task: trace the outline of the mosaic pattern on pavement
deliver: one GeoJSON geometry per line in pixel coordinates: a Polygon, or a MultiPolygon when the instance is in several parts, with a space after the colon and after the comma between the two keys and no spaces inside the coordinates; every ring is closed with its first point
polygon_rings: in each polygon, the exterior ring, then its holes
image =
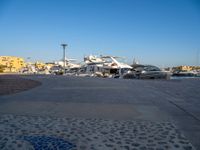
{"type": "Polygon", "coordinates": [[[52,150],[50,149],[67,150],[65,149],[74,150],[120,150],[167,150],[196,150],[190,143],[171,122],[155,122],[147,121],[131,120],[121,121],[117,120],[95,119],[66,118],[62,117],[29,116],[11,115],[0,115],[0,150],[10,150],[14,149],[23,150],[34,150],[45,149],[52,150]]]}
{"type": "Polygon", "coordinates": [[[40,149],[47,150],[55,150],[60,149],[65,150],[69,150],[74,147],[77,147],[71,143],[59,138],[43,136],[22,136],[22,137],[18,139],[22,140],[27,141],[31,143],[32,144],[34,149],[37,150],[42,150],[40,149]]]}

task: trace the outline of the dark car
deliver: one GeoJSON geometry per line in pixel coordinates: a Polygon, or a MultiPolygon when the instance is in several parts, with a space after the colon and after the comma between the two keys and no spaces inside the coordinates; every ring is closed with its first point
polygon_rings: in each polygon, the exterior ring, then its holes
{"type": "Polygon", "coordinates": [[[163,71],[159,68],[155,66],[149,65],[142,65],[138,66],[134,68],[133,68],[136,78],[143,79],[166,79],[168,75],[168,72],[164,71],[163,71]]]}
{"type": "Polygon", "coordinates": [[[58,75],[62,75],[63,73],[64,72],[62,67],[60,66],[52,66],[50,69],[50,73],[53,74],[58,75]]]}
{"type": "Polygon", "coordinates": [[[163,71],[159,68],[155,66],[149,65],[134,65],[132,70],[131,73],[126,74],[124,77],[125,78],[130,78],[145,79],[167,79],[169,77],[169,73],[165,71],[163,71]]]}

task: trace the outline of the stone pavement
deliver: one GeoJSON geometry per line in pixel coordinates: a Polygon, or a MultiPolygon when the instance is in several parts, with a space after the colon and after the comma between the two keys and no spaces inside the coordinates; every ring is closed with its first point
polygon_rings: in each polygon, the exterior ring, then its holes
{"type": "Polygon", "coordinates": [[[159,122],[131,120],[121,121],[118,120],[94,119],[71,118],[38,116],[27,116],[5,115],[0,116],[0,126],[1,130],[0,135],[0,149],[43,149],[47,150],[52,149],[71,149],[92,150],[96,149],[101,150],[111,150],[115,149],[120,150],[127,150],[131,149],[140,150],[155,150],[153,149],[162,150],[166,149],[181,150],[190,150],[194,149],[190,143],[172,123],[168,122],[159,122]]]}
{"type": "Polygon", "coordinates": [[[153,80],[130,80],[110,79],[88,78],[57,76],[23,76],[23,78],[28,78],[42,82],[41,86],[27,91],[11,95],[4,96],[0,96],[0,149],[37,149],[95,149],[99,150],[116,149],[123,149],[154,150],[183,149],[200,149],[200,126],[199,115],[200,115],[199,102],[200,96],[199,92],[200,86],[198,79],[192,80],[159,81],[153,80]]]}

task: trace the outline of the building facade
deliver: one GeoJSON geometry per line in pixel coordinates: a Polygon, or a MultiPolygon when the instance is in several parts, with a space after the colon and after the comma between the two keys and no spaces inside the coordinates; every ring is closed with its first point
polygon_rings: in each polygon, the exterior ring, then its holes
{"type": "Polygon", "coordinates": [[[0,56],[0,72],[7,73],[12,72],[10,73],[14,72],[12,73],[20,72],[21,69],[26,66],[26,65],[23,58],[12,56],[0,56]]]}

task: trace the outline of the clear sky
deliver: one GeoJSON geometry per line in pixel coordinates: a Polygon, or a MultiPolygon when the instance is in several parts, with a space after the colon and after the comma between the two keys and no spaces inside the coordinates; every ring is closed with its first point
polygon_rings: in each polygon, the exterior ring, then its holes
{"type": "Polygon", "coordinates": [[[138,59],[141,63],[161,66],[193,65],[197,65],[197,54],[200,49],[200,0],[0,0],[0,55],[9,55],[20,56],[25,58],[30,57],[32,61],[38,60],[43,61],[52,61],[62,59],[62,52],[61,43],[66,43],[69,45],[67,49],[67,56],[71,58],[75,58],[79,60],[83,60],[83,56],[91,54],[100,55],[110,55],[126,57],[130,63],[134,58],[138,59]]]}

